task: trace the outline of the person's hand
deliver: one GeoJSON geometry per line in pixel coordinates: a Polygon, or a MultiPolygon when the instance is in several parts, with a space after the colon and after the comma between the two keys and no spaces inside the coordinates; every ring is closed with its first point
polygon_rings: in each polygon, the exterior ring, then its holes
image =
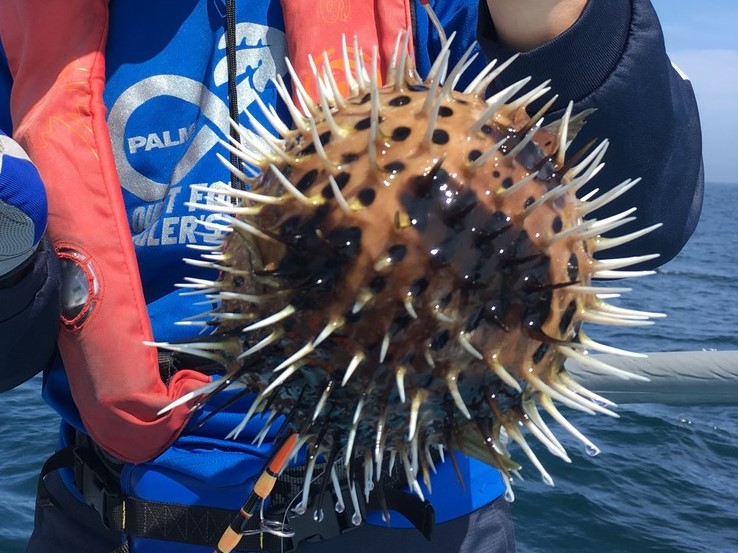
{"type": "Polygon", "coordinates": [[[568,29],[577,19],[585,7],[587,0],[486,0],[497,35],[497,39],[504,46],[522,52],[529,51],[553,39],[568,29]]]}
{"type": "Polygon", "coordinates": [[[47,219],[47,203],[45,190],[40,176],[36,168],[19,145],[0,130],[0,278],[10,273],[31,257],[46,227],[47,219]]]}

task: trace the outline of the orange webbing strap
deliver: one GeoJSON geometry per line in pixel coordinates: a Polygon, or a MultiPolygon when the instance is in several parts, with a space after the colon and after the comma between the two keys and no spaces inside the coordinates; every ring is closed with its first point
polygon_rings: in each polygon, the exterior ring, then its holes
{"type": "MultiPolygon", "coordinates": [[[[392,54],[398,32],[413,28],[409,0],[318,0],[314,1],[296,0],[281,0],[284,16],[289,55],[297,73],[311,95],[315,94],[316,89],[307,54],[312,54],[321,73],[323,65],[323,51],[328,54],[335,78],[341,85],[344,81],[343,72],[342,34],[346,36],[349,58],[352,68],[354,51],[353,41],[355,35],[358,39],[358,44],[363,52],[364,62],[368,69],[371,65],[372,46],[378,45],[379,61],[378,68],[383,73],[392,54]]],[[[409,50],[413,48],[411,35],[409,50]]]]}
{"type": "Polygon", "coordinates": [[[59,346],[69,378],[73,396],[87,430],[99,445],[121,459],[138,462],[154,457],[174,441],[189,415],[185,405],[159,418],[156,412],[179,396],[207,382],[209,377],[190,371],[179,371],[166,387],[159,375],[156,350],[141,343],[153,338],[106,125],[102,93],[105,83],[104,51],[108,28],[108,4],[106,0],[5,0],[0,3],[0,31],[13,78],[11,108],[16,140],[22,144],[37,166],[47,187],[50,207],[48,233],[58,251],[71,262],[80,261],[83,270],[98,283],[89,289],[89,302],[82,316],[64,322],[60,331],[59,346]]]}

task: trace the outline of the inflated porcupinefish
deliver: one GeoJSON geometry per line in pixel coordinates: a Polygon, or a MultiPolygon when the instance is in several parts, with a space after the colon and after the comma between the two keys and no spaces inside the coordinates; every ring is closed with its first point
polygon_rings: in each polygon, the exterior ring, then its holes
{"type": "Polygon", "coordinates": [[[192,281],[188,284],[220,303],[207,317],[213,334],[184,344],[157,344],[212,359],[226,368],[225,377],[177,401],[206,400],[236,382],[257,395],[235,436],[256,412],[285,415],[308,453],[304,506],[316,460],[328,460],[327,475],[337,460],[363,470],[346,470],[350,490],[369,490],[396,462],[417,494],[423,496],[417,479],[429,479],[435,452],[463,451],[499,468],[507,476],[519,468],[506,449],[515,441],[548,482],[552,480],[524,438],[525,431],[540,440],[552,454],[569,461],[567,453],[539,414],[539,407],[593,451],[597,448],[563,417],[553,402],[581,410],[612,415],[612,404],[573,381],[563,366],[568,358],[629,379],[635,376],[586,355],[588,350],[627,353],[592,341],[582,330],[582,323],[638,324],[653,314],[621,309],[606,303],[592,279],[642,275],[620,269],[656,256],[603,260],[593,255],[651,232],[655,226],[614,239],[600,236],[632,220],[633,209],[599,221],[587,215],[634,187],[636,180],[629,180],[596,197],[577,198],[577,193],[600,169],[608,142],[567,157],[567,147],[585,117],[572,115],[571,104],[561,119],[544,127],[541,119],[553,100],[531,116],[525,108],[549,92],[546,83],[523,94],[528,78],[485,99],[488,84],[505,68],[490,63],[463,92],[453,89],[472,50],[454,67],[449,67],[449,40],[425,80],[420,80],[408,55],[406,37],[399,42],[384,85],[378,85],[376,51],[368,68],[359,55],[352,65],[343,47],[349,92],[341,94],[327,62],[321,72],[313,65],[320,98],[313,102],[294,73],[295,102],[279,77],[275,85],[295,120],[290,128],[262,103],[264,114],[281,136],[275,137],[252,117],[253,132],[238,126],[240,138],[227,147],[245,163],[229,167],[250,189],[222,189],[229,201],[199,207],[223,214],[223,224],[210,226],[226,234],[220,247],[196,263],[220,270],[217,281],[192,281]],[[260,171],[249,176],[246,164],[260,171]]]}

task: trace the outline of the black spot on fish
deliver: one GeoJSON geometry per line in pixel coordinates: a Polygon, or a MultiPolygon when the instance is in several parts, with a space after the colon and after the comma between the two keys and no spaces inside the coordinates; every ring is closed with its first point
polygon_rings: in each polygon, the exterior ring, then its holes
{"type": "Polygon", "coordinates": [[[373,203],[376,197],[376,193],[374,189],[370,188],[365,188],[358,192],[357,196],[359,200],[364,207],[367,207],[373,203]]]}
{"type": "Polygon", "coordinates": [[[572,300],[567,307],[560,320],[559,325],[559,330],[561,335],[565,336],[572,322],[577,309],[576,301],[572,300]]]}
{"type": "Polygon", "coordinates": [[[405,168],[405,164],[399,161],[394,161],[384,166],[384,169],[386,172],[394,174],[403,171],[405,168]]]}
{"type": "Polygon", "coordinates": [[[354,153],[347,153],[342,155],[341,159],[341,163],[344,164],[348,164],[358,160],[361,157],[360,154],[354,153]]]}
{"type": "Polygon", "coordinates": [[[492,174],[494,178],[499,178],[501,175],[499,171],[498,170],[494,170],[492,174]]]}
{"type": "MultiPolygon", "coordinates": [[[[335,181],[339,190],[343,190],[350,178],[350,174],[346,172],[342,172],[337,175],[334,178],[335,181]]],[[[330,183],[323,188],[322,192],[322,196],[326,199],[330,199],[334,197],[333,189],[330,183]]]]}
{"type": "Polygon", "coordinates": [[[408,104],[411,100],[410,96],[405,95],[401,95],[392,99],[388,102],[390,106],[397,107],[402,106],[408,104]]]}
{"type": "Polygon", "coordinates": [[[316,181],[318,174],[317,170],[314,169],[309,171],[302,176],[296,185],[297,189],[302,192],[306,192],[316,181]]]}
{"type": "Polygon", "coordinates": [[[481,157],[482,153],[480,150],[476,149],[473,150],[468,153],[468,159],[471,163],[472,162],[476,160],[480,157],[481,157]]]}
{"type": "Polygon", "coordinates": [[[533,363],[537,364],[542,361],[546,354],[550,349],[550,345],[546,343],[542,343],[536,350],[533,355],[533,363]]]}
{"type": "Polygon", "coordinates": [[[366,118],[362,119],[356,123],[354,128],[357,130],[364,130],[368,129],[371,125],[371,117],[364,117],[366,118]]]}
{"type": "Polygon", "coordinates": [[[507,177],[502,181],[501,185],[503,189],[508,189],[513,186],[514,182],[512,178],[511,177],[507,177]]]}
{"type": "Polygon", "coordinates": [[[578,258],[576,254],[572,253],[568,261],[567,266],[567,274],[570,282],[574,282],[577,280],[578,276],[579,267],[578,262],[578,258]]]}
{"type": "Polygon", "coordinates": [[[493,130],[493,128],[489,125],[486,124],[481,127],[481,131],[485,134],[489,135],[492,134],[493,130]]]}
{"type": "Polygon", "coordinates": [[[370,281],[369,286],[370,290],[375,294],[379,293],[385,288],[386,284],[386,278],[382,276],[376,276],[370,281]]]}
{"type": "Polygon", "coordinates": [[[343,190],[351,178],[351,174],[347,172],[342,172],[337,175],[334,178],[339,189],[339,190],[343,190]]]}
{"type": "Polygon", "coordinates": [[[331,139],[331,131],[329,130],[319,135],[319,139],[322,145],[325,145],[329,143],[331,139]]]}
{"type": "Polygon", "coordinates": [[[407,139],[411,133],[411,129],[405,126],[401,126],[395,128],[392,133],[391,138],[394,141],[403,141],[407,139]]]}
{"type": "Polygon", "coordinates": [[[432,135],[432,139],[433,143],[441,145],[449,142],[450,138],[448,132],[442,129],[435,129],[432,135]]]}
{"type": "Polygon", "coordinates": [[[453,109],[447,106],[441,106],[438,112],[439,116],[444,117],[449,117],[453,115],[453,109]]]}
{"type": "Polygon", "coordinates": [[[394,264],[398,263],[404,260],[407,252],[407,247],[401,244],[397,244],[389,248],[388,253],[388,257],[391,263],[394,264]]]}
{"type": "Polygon", "coordinates": [[[552,230],[557,233],[558,233],[562,230],[563,226],[562,219],[558,216],[556,216],[553,221],[552,226],[552,230]]]}
{"type": "Polygon", "coordinates": [[[307,146],[298,152],[298,157],[301,157],[311,155],[316,153],[316,148],[314,143],[312,143],[307,146]]]}
{"type": "Polygon", "coordinates": [[[527,208],[535,202],[535,199],[532,197],[528,197],[525,202],[524,205],[525,208],[527,208]]]}

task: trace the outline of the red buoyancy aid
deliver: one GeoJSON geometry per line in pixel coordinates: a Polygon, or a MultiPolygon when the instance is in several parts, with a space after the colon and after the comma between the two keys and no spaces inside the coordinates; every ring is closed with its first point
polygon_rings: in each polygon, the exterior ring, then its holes
{"type": "Polygon", "coordinates": [[[166,386],[160,378],[156,350],[142,343],[153,338],[146,309],[136,259],[110,143],[102,95],[105,82],[104,50],[108,31],[108,0],[6,0],[0,4],[0,32],[13,80],[11,103],[15,139],[22,145],[37,166],[47,188],[49,208],[48,234],[61,258],[78,264],[88,278],[87,304],[78,316],[63,318],[58,342],[73,396],[85,427],[96,443],[123,460],[138,462],[154,457],[174,441],[190,414],[186,405],[158,417],[157,412],[177,397],[209,382],[209,377],[193,371],[179,371],[166,386]]]}
{"type": "MultiPolygon", "coordinates": [[[[160,377],[156,350],[142,343],[153,339],[108,132],[102,95],[105,84],[105,52],[109,13],[107,0],[6,0],[0,4],[0,33],[13,79],[11,106],[15,138],[26,150],[38,168],[46,186],[49,200],[48,234],[62,260],[76,265],[88,279],[87,302],[79,314],[63,318],[58,342],[72,393],[86,430],[99,445],[121,459],[135,463],[150,459],[165,450],[176,438],[190,415],[187,404],[158,417],[157,412],[172,400],[209,382],[209,377],[194,371],[180,370],[165,386],[160,377]]],[[[326,51],[340,54],[342,32],[350,39],[356,34],[361,45],[378,44],[382,68],[391,54],[398,30],[411,28],[411,15],[408,0],[386,0],[361,3],[349,0],[309,2],[282,0],[290,55],[301,78],[311,75],[306,55],[326,51]]]]}
{"type": "MultiPolygon", "coordinates": [[[[411,0],[318,0],[312,3],[301,0],[281,0],[282,4],[289,55],[297,74],[311,95],[317,95],[313,74],[307,57],[311,53],[320,72],[323,66],[322,53],[327,53],[334,76],[341,86],[344,81],[342,39],[345,35],[350,65],[354,67],[353,48],[354,37],[362,49],[364,65],[370,69],[372,45],[377,45],[379,78],[385,78],[384,70],[393,53],[398,33],[412,29],[411,0]]],[[[412,33],[410,34],[409,51],[413,52],[412,33]]]]}

